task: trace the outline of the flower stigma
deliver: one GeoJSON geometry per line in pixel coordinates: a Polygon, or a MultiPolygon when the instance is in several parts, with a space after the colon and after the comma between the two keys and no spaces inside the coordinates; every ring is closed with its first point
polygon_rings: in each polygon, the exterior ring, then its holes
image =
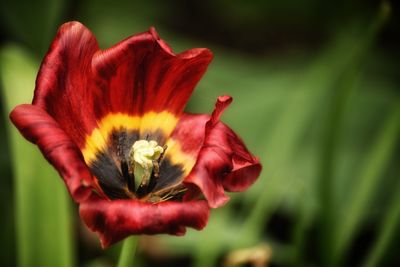
{"type": "Polygon", "coordinates": [[[141,181],[139,187],[144,187],[148,185],[152,175],[156,178],[158,177],[159,169],[159,161],[162,156],[164,152],[164,148],[158,145],[157,141],[151,140],[137,140],[132,146],[130,153],[130,164],[134,171],[134,176],[136,181],[141,181]]]}

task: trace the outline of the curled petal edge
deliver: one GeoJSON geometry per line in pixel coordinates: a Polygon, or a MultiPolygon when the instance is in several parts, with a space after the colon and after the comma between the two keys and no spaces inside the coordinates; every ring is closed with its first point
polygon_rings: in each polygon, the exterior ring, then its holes
{"type": "Polygon", "coordinates": [[[99,235],[102,247],[105,248],[117,242],[130,235],[139,234],[151,234],[167,233],[173,235],[184,235],[186,231],[186,227],[191,227],[195,229],[200,230],[206,226],[209,216],[209,208],[207,202],[202,200],[183,202],[176,202],[172,201],[162,202],[156,204],[140,202],[136,200],[115,200],[111,201],[103,199],[93,194],[89,199],[80,205],[80,215],[88,227],[99,235]]]}
{"type": "MultiPolygon", "coordinates": [[[[233,131],[219,120],[223,112],[233,100],[230,96],[220,96],[217,101],[213,113],[205,125],[203,143],[198,153],[196,163],[188,176],[184,179],[184,183],[188,186],[189,191],[186,195],[186,199],[192,198],[196,195],[202,193],[207,200],[210,207],[215,208],[219,207],[225,204],[229,199],[224,191],[235,192],[243,191],[253,184],[258,177],[262,169],[259,159],[255,157],[248,151],[243,142],[233,131]]],[[[204,123],[204,118],[197,115],[199,119],[199,123],[204,123]]]]}

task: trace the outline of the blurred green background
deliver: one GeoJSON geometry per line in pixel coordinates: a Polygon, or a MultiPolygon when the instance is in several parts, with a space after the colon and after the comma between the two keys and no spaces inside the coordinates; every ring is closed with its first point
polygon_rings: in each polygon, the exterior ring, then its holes
{"type": "Polygon", "coordinates": [[[400,90],[399,16],[395,16],[393,3],[382,1],[343,0],[330,2],[313,0],[259,1],[220,0],[216,1],[174,1],[38,0],[3,1],[0,5],[0,85],[1,89],[0,124],[0,204],[2,216],[0,223],[0,266],[74,266],[97,267],[114,266],[117,261],[120,243],[105,251],[100,249],[98,240],[81,224],[76,206],[69,197],[61,180],[35,147],[23,139],[9,122],[8,113],[16,104],[31,102],[38,67],[59,25],[68,20],[79,20],[94,32],[102,48],[106,48],[128,36],[155,26],[161,36],[178,52],[194,47],[208,47],[214,52],[215,58],[191,99],[187,109],[192,112],[211,113],[217,95],[228,94],[234,96],[234,102],[222,119],[242,136],[251,151],[260,157],[264,167],[261,177],[248,192],[231,195],[232,199],[225,207],[212,211],[208,228],[199,232],[190,229],[185,237],[154,236],[141,238],[135,262],[135,266],[290,266],[400,266],[400,177],[399,170],[400,148],[400,90]]]}

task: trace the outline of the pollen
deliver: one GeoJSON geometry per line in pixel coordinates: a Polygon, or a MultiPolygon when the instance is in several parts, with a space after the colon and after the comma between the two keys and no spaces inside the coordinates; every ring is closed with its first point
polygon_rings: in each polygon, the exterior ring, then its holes
{"type": "Polygon", "coordinates": [[[142,187],[148,185],[152,174],[157,178],[159,169],[159,161],[162,156],[164,152],[164,148],[158,145],[157,141],[151,140],[137,140],[132,146],[130,153],[130,162],[131,166],[134,171],[135,180],[140,181],[140,186],[142,187]]]}

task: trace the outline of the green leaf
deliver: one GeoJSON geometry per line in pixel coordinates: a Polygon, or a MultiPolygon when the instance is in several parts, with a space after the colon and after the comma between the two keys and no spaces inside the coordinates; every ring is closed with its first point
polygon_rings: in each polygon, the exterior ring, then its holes
{"type": "Polygon", "coordinates": [[[250,214],[246,218],[244,228],[263,230],[259,226],[274,212],[288,193],[293,191],[292,188],[301,191],[305,181],[300,179],[296,171],[293,167],[294,156],[302,138],[310,132],[310,123],[324,107],[331,89],[335,84],[340,76],[343,68],[354,60],[354,50],[348,48],[354,48],[358,40],[351,34],[354,29],[350,27],[345,33],[339,34],[329,47],[324,50],[313,62],[306,67],[292,83],[291,94],[287,96],[281,110],[273,119],[277,122],[269,135],[264,140],[260,140],[259,146],[265,150],[260,154],[265,170],[256,185],[245,195],[258,196],[256,202],[249,197],[246,202],[250,214]]]}
{"type": "MultiPolygon", "coordinates": [[[[15,266],[15,203],[11,201],[14,197],[12,175],[9,145],[5,128],[7,119],[5,115],[0,117],[0,158],[0,209],[3,215],[2,224],[0,228],[0,246],[2,249],[0,252],[0,266],[15,266]]],[[[4,114],[4,106],[0,104],[0,114],[4,114]]],[[[2,97],[0,93],[0,103],[2,103],[2,97]]]]}
{"type": "Polygon", "coordinates": [[[361,223],[374,195],[381,176],[383,172],[389,163],[392,156],[395,151],[397,141],[400,131],[400,105],[397,104],[393,111],[386,119],[382,127],[380,132],[372,146],[370,152],[366,155],[364,163],[360,171],[359,177],[355,186],[355,190],[346,207],[343,207],[342,213],[338,216],[341,220],[340,227],[337,229],[335,241],[332,253],[335,259],[340,259],[342,255],[346,250],[349,245],[349,243],[357,232],[357,228],[361,223]]]}
{"type": "Polygon", "coordinates": [[[378,266],[385,252],[389,246],[395,236],[396,232],[400,229],[398,227],[400,224],[400,184],[398,184],[394,194],[393,199],[383,220],[378,232],[378,237],[371,250],[363,266],[366,267],[373,267],[378,266]]]}
{"type": "MultiPolygon", "coordinates": [[[[15,186],[17,245],[17,264],[21,267],[39,266],[46,267],[52,267],[56,266],[67,267],[74,265],[72,245],[73,240],[70,208],[71,202],[66,189],[58,174],[42,156],[37,147],[24,139],[10,122],[7,117],[7,128],[10,139],[11,157],[15,186]]],[[[0,49],[0,71],[1,85],[6,115],[17,105],[31,102],[38,65],[26,52],[16,46],[10,46],[0,49]]]]}

